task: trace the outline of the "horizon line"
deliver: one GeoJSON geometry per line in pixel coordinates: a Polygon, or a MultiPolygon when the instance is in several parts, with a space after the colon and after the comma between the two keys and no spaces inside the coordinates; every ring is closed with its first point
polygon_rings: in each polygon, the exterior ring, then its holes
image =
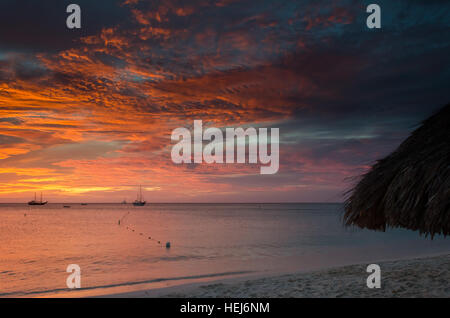
{"type": "MultiPolygon", "coordinates": [[[[148,203],[145,205],[158,204],[333,204],[344,203],[342,202],[330,202],[314,201],[310,202],[302,201],[303,202],[295,201],[287,201],[283,202],[154,202],[148,203]]],[[[132,205],[133,200],[125,204],[121,202],[49,202],[46,204],[111,204],[132,205]]],[[[0,202],[0,204],[29,204],[26,202],[0,202]]]]}

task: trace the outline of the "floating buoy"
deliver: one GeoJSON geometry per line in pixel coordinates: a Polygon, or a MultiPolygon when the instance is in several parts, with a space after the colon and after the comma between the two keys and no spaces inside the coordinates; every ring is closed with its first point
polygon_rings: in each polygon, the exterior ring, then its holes
{"type": "Polygon", "coordinates": [[[170,242],[166,242],[166,247],[168,250],[171,246],[171,243],[170,242]]]}
{"type": "Polygon", "coordinates": [[[120,227],[120,220],[118,220],[118,224],[120,227]]]}
{"type": "Polygon", "coordinates": [[[150,235],[148,238],[149,239],[151,239],[150,235]]]}

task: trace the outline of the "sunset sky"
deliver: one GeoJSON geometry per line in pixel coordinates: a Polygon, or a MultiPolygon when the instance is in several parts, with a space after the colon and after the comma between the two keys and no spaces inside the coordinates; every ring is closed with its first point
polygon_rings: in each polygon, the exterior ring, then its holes
{"type": "Polygon", "coordinates": [[[41,191],[49,202],[117,202],[135,199],[137,185],[142,184],[148,202],[338,202],[353,183],[351,177],[360,175],[373,163],[393,150],[420,122],[450,100],[450,4],[442,1],[375,1],[382,7],[382,29],[371,30],[366,27],[366,6],[374,1],[213,0],[165,1],[122,0],[64,1],[1,0],[0,5],[0,202],[25,202],[41,191]],[[280,129],[280,169],[276,175],[259,175],[259,165],[219,165],[193,164],[175,165],[170,158],[172,130],[177,127],[191,127],[195,118],[215,127],[276,127],[280,129]],[[82,29],[77,31],[66,28],[66,6],[71,3],[80,4],[82,12],[82,29]]]}

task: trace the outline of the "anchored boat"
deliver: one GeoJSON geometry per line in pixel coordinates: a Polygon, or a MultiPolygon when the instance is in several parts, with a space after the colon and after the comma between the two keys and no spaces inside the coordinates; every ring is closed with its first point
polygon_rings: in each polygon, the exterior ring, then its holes
{"type": "Polygon", "coordinates": [[[138,196],[137,198],[133,203],[134,206],[144,206],[146,203],[145,199],[144,201],[142,195],[142,190],[140,185],[139,190],[138,196]]]}
{"type": "Polygon", "coordinates": [[[35,196],[34,200],[29,201],[28,204],[29,205],[44,205],[48,203],[48,201],[43,201],[42,196],[42,191],[41,194],[40,201],[38,201],[36,197],[36,193],[35,191],[35,196]]]}

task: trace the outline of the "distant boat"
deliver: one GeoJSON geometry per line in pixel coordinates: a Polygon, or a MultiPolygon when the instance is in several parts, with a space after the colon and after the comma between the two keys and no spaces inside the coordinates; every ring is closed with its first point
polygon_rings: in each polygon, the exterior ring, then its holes
{"type": "Polygon", "coordinates": [[[127,204],[126,200],[125,199],[120,203],[123,204],[127,204]]]}
{"type": "Polygon", "coordinates": [[[146,201],[144,201],[142,195],[142,190],[140,185],[139,189],[139,193],[137,198],[133,203],[134,206],[144,206],[146,203],[146,201]]]}
{"type": "Polygon", "coordinates": [[[65,208],[70,208],[72,206],[66,205],[62,206],[65,208]]]}
{"type": "Polygon", "coordinates": [[[81,203],[82,206],[86,206],[88,204],[86,203],[81,203]]]}
{"type": "Polygon", "coordinates": [[[40,201],[37,201],[36,195],[36,191],[35,193],[35,197],[34,200],[29,201],[28,204],[29,205],[44,205],[48,203],[48,201],[43,201],[42,198],[42,193],[41,191],[41,196],[40,201]]]}

